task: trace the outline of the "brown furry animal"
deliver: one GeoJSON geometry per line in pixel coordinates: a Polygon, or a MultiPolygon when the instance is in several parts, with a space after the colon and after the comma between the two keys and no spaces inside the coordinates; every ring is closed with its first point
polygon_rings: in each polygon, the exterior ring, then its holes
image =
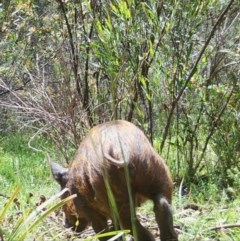
{"type": "MultiPolygon", "coordinates": [[[[63,188],[67,187],[71,191],[66,195],[77,194],[77,198],[67,203],[63,208],[65,215],[65,227],[72,227],[75,231],[80,232],[85,229],[88,224],[91,224],[95,232],[108,231],[107,222],[108,218],[112,219],[116,229],[117,223],[120,224],[120,228],[132,230],[131,204],[140,203],[146,199],[151,199],[154,204],[154,210],[156,218],[160,231],[160,236],[162,241],[177,241],[178,239],[173,227],[173,220],[170,206],[172,195],[173,184],[167,167],[163,159],[159,156],[141,130],[134,125],[126,121],[120,120],[105,123],[92,128],[87,136],[83,139],[69,168],[65,168],[56,163],[52,163],[52,172],[55,179],[63,188]],[[114,215],[114,199],[117,210],[114,215]],[[113,194],[113,199],[109,199],[109,194],[113,194]],[[128,197],[131,192],[131,198],[128,197]]],[[[135,209],[133,209],[137,238],[138,241],[154,241],[153,235],[140,224],[135,215],[135,209]]]]}

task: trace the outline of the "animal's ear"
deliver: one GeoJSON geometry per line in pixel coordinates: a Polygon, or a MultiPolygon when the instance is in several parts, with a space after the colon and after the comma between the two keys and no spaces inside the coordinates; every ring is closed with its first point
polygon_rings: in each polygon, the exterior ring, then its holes
{"type": "Polygon", "coordinates": [[[54,162],[52,162],[50,163],[51,167],[52,174],[54,178],[61,186],[63,188],[65,187],[68,180],[68,168],[63,167],[59,164],[54,162]]]}

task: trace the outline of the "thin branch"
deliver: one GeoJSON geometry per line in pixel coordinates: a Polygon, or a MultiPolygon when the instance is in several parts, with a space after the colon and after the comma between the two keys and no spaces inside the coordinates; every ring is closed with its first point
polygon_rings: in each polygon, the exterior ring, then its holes
{"type": "Polygon", "coordinates": [[[208,230],[218,230],[230,228],[240,228],[240,223],[235,223],[237,224],[230,224],[222,225],[214,227],[209,228],[208,230]]]}
{"type": "Polygon", "coordinates": [[[68,19],[67,14],[65,9],[64,4],[62,0],[56,0],[59,2],[64,18],[67,28],[71,50],[73,62],[73,70],[76,84],[76,88],[78,93],[81,99],[82,97],[80,85],[80,75],[78,73],[78,56],[76,52],[76,50],[74,44],[73,36],[72,32],[68,19]]]}

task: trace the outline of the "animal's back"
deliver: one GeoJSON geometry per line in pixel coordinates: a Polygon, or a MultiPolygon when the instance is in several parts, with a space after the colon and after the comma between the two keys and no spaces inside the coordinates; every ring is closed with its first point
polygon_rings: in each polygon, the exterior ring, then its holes
{"type": "Polygon", "coordinates": [[[126,176],[125,169],[119,165],[112,165],[114,164],[105,157],[108,155],[118,162],[124,161],[129,168],[129,171],[131,179],[132,188],[135,193],[150,198],[155,194],[161,192],[171,203],[172,183],[170,175],[164,161],[153,148],[149,141],[142,131],[132,123],[122,120],[118,120],[116,121],[111,121],[94,127],[83,140],[80,145],[73,162],[74,166],[82,166],[85,175],[87,175],[95,192],[99,192],[97,189],[103,190],[99,186],[103,185],[101,176],[102,176],[108,173],[112,187],[119,193],[120,188],[124,196],[126,192],[123,193],[123,188],[126,188],[126,176]]]}

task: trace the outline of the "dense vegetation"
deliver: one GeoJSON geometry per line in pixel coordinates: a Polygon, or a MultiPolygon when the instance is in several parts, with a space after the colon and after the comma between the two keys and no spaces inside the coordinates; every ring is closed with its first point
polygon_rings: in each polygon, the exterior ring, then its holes
{"type": "MultiPolygon", "coordinates": [[[[32,188],[40,196],[39,188],[46,194],[52,193],[51,185],[45,190],[51,179],[47,163],[43,161],[47,152],[55,159],[69,161],[84,134],[94,125],[113,119],[126,119],[141,127],[167,162],[170,167],[180,194],[187,194],[187,202],[210,202],[202,209],[209,210],[216,201],[233,202],[233,209],[237,206],[238,191],[240,187],[240,27],[239,0],[169,1],[145,1],[123,0],[106,1],[96,0],[53,1],[45,0],[5,0],[0,3],[0,179],[3,194],[17,185],[21,186],[27,195],[32,188]]],[[[181,240],[204,240],[202,234],[197,225],[190,230],[191,221],[183,219],[180,214],[176,220],[189,224],[185,231],[194,235],[181,240]]],[[[230,236],[225,236],[216,240],[234,240],[238,234],[230,232],[230,236]]],[[[238,219],[231,213],[227,217],[234,222],[238,219]]]]}

